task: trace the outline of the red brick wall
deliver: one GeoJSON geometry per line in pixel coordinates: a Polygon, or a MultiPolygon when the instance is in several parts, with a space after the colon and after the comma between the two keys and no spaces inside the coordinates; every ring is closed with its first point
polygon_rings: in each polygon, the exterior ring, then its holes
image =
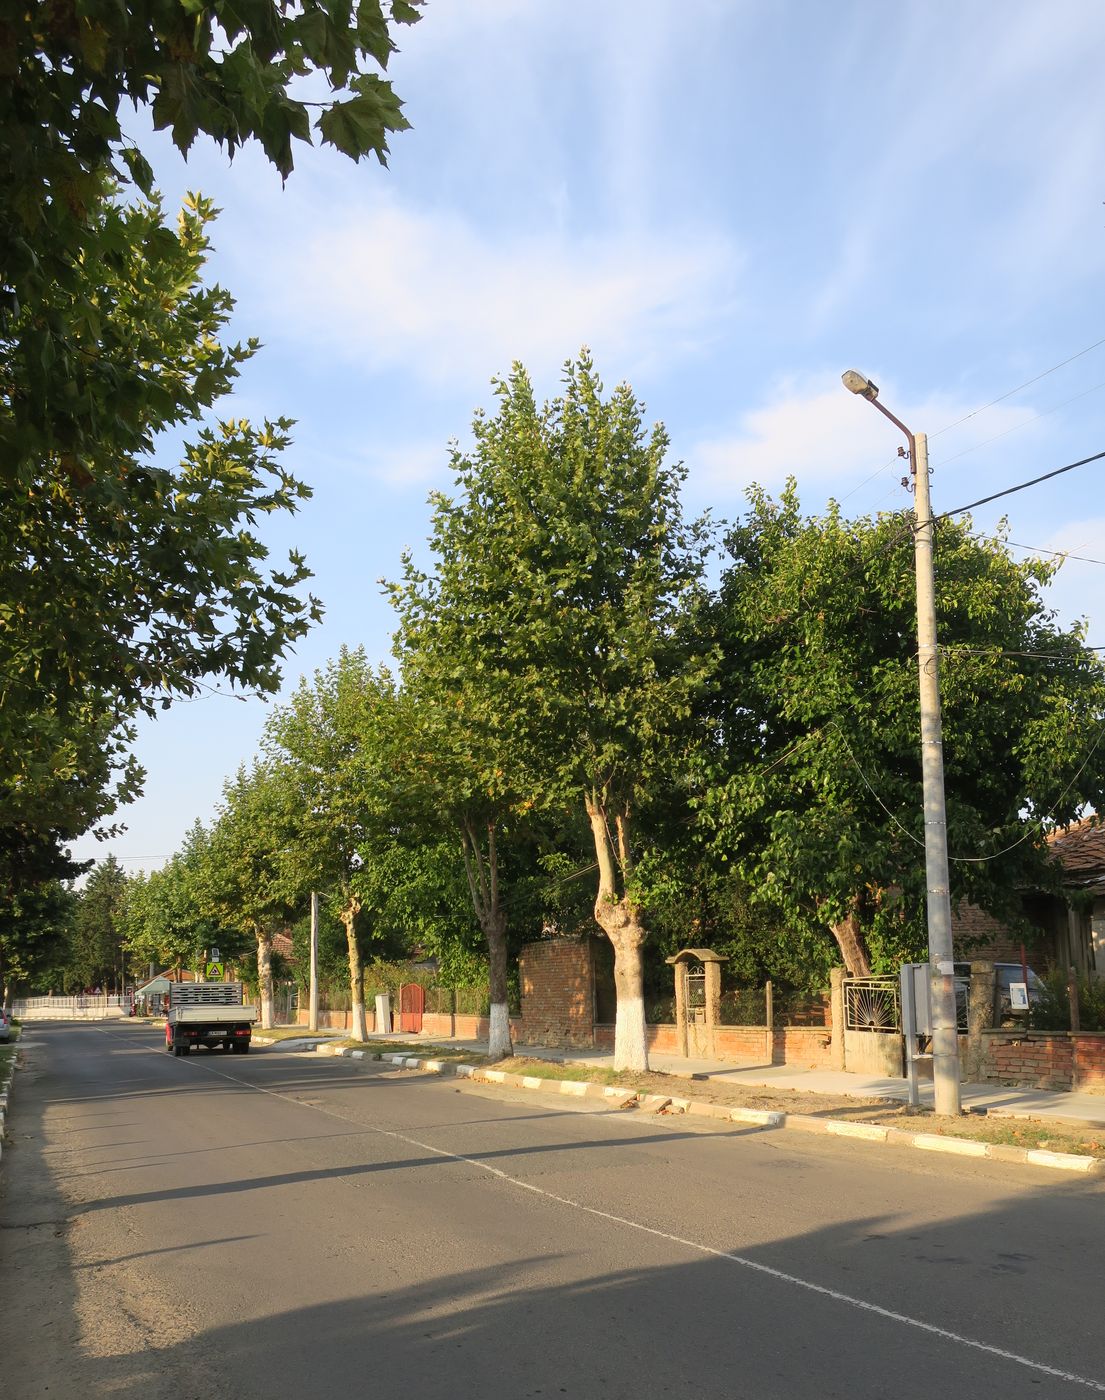
{"type": "MultiPolygon", "coordinates": [[[[831,1068],[830,1028],[775,1027],[772,1048],[768,1053],[766,1027],[743,1027],[723,1026],[715,1031],[715,1058],[723,1061],[783,1064],[814,1068],[831,1068]]],[[[661,1054],[679,1055],[677,1027],[673,1025],[649,1025],[647,1029],[649,1050],[661,1054]]],[[[595,1048],[613,1049],[615,1028],[608,1024],[596,1024],[594,1028],[595,1048]]]]}
{"type": "Polygon", "coordinates": [[[1010,1030],[983,1032],[983,1074],[987,1080],[1009,1085],[1022,1085],[1055,1090],[1075,1090],[1105,1094],[1105,1033],[1027,1033],[1010,1030]]]}
{"type": "Polygon", "coordinates": [[[1020,962],[1021,936],[1012,932],[1009,928],[984,911],[964,901],[953,914],[953,937],[957,957],[967,960],[985,960],[997,962],[1020,962]]]}
{"type": "Polygon", "coordinates": [[[1081,1033],[1071,1037],[1075,1051],[1075,1088],[1082,1091],[1105,1094],[1105,1033],[1081,1033]]]}
{"type": "Polygon", "coordinates": [[[522,1008],[519,1042],[541,1045],[589,1048],[593,1045],[594,983],[593,951],[588,940],[553,939],[525,945],[519,956],[522,1008]]]}

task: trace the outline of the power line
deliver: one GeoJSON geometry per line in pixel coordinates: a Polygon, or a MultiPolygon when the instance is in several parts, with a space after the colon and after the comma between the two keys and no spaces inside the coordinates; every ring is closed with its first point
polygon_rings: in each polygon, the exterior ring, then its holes
{"type": "MultiPolygon", "coordinates": [[[[959,418],[928,435],[930,440],[966,422],[1027,388],[1105,344],[1105,337],[1095,342],[959,418]]],[[[991,442],[1050,413],[1105,385],[1098,385],[1029,419],[986,442],[991,442]]],[[[877,469],[850,491],[840,498],[841,504],[896,464],[896,457],[877,469]]],[[[972,447],[943,462],[952,461],[976,448],[972,447]]],[[[988,445],[980,442],[976,447],[988,445]]]]}
{"type": "Polygon", "coordinates": [[[1051,407],[1033,415],[991,437],[964,449],[950,457],[941,459],[932,465],[937,466],[945,466],[1032,424],[1068,405],[1104,388],[1105,380],[1051,407]]]}
{"type": "MultiPolygon", "coordinates": [[[[1002,656],[1065,660],[1070,659],[1070,653],[1050,653],[1046,652],[1009,650],[993,647],[983,647],[977,648],[959,644],[950,644],[939,648],[941,655],[947,657],[957,653],[979,655],[998,655],[1002,656]]],[[[1105,646],[1079,643],[1080,648],[1085,651],[1105,651],[1105,646]]]]}
{"type": "Polygon", "coordinates": [[[1104,451],[1071,463],[1037,477],[979,499],[964,506],[940,513],[932,518],[934,523],[950,517],[973,509],[979,506],[1018,492],[1082,466],[1105,458],[1104,451]]]}
{"type": "MultiPolygon", "coordinates": [[[[1105,721],[1099,727],[1094,742],[1082,763],[1055,800],[1047,812],[1027,823],[1024,831],[1020,837],[998,851],[982,856],[958,856],[949,854],[948,860],[953,863],[966,863],[983,864],[999,858],[1015,849],[1029,839],[1035,832],[1043,830],[1045,822],[1049,819],[1088,765],[1105,736],[1105,721]]],[[[839,726],[835,721],[830,721],[838,733],[848,756],[865,786],[889,819],[905,836],[919,846],[924,847],[925,842],[906,827],[884,801],[866,775],[853,754],[839,726]]]]}
{"type": "Polygon", "coordinates": [[[929,435],[930,439],[938,436],[958,426],[981,413],[1013,396],[1028,387],[1078,359],[1105,344],[1105,337],[1079,351],[996,398],[929,435]]]}
{"type": "Polygon", "coordinates": [[[1002,543],[1012,547],[1036,553],[1049,555],[1063,559],[1069,559],[1101,565],[1105,565],[1105,560],[1097,559],[1085,556],[1068,551],[1052,550],[1036,546],[1030,546],[1011,541],[1003,541],[1002,543]]]}

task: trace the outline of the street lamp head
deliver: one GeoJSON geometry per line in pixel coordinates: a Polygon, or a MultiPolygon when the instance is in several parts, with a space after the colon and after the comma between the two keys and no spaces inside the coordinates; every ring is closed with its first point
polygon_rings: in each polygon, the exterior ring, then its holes
{"type": "Polygon", "coordinates": [[[878,386],[855,370],[848,370],[842,374],[842,382],[849,391],[862,396],[873,403],[878,397],[878,386]]]}

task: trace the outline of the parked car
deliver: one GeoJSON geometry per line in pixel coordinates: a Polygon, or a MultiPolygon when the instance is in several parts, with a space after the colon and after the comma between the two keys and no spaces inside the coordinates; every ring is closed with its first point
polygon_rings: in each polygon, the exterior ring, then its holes
{"type": "Polygon", "coordinates": [[[0,1042],[9,1042],[13,1033],[11,1014],[5,1009],[0,1006],[0,1042]]]}
{"type": "MultiPolygon", "coordinates": [[[[995,978],[993,1024],[997,1026],[1014,1022],[1025,1013],[1013,1010],[1011,996],[1011,984],[1023,982],[1025,973],[1020,963],[995,963],[995,978]]],[[[958,1020],[961,1031],[967,1029],[967,1008],[970,979],[970,963],[955,963],[954,967],[958,1020]]],[[[1038,1000],[1044,988],[1042,980],[1033,969],[1027,968],[1029,1006],[1038,1000]]]]}

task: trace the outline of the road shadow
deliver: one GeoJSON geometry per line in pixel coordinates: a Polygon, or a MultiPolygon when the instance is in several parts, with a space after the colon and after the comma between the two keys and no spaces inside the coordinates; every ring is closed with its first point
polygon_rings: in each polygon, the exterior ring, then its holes
{"type": "Polygon", "coordinates": [[[1044,1400],[1092,1392],[1067,1372],[1105,1388],[1105,1355],[1098,1323],[1101,1257],[1105,1256],[1105,1194],[1099,1184],[1015,1172],[961,1177],[954,1209],[893,1209],[896,1161],[918,1178],[917,1200],[930,1203],[947,1195],[939,1163],[904,1161],[888,1149],[834,1147],[872,1181],[863,1208],[824,1224],[828,1160],[799,1156],[776,1134],[767,1173],[790,1182],[791,1225],[772,1223],[760,1181],[744,1171],[746,1134],[657,1133],[577,1140],[564,1141],[474,1154],[525,1179],[503,1181],[462,1162],[409,1152],[363,1169],[412,1178],[402,1211],[383,1210],[373,1191],[350,1193],[325,1235],[304,1227],[282,1277],[257,1276],[249,1245],[287,1210],[287,1185],[325,1186],[352,1168],[270,1173],[171,1191],[108,1194],[75,1205],[68,1200],[44,1130],[50,1078],[32,1068],[18,1087],[11,1145],[0,1178],[0,1393],[16,1397],[81,1395],[97,1400],[283,1400],[336,1395],[431,1400],[570,1396],[578,1400],[884,1400],[930,1400],[935,1395],[1044,1400]],[[198,1234],[188,1246],[159,1245],[141,1234],[142,1203],[188,1203],[244,1190],[258,1193],[242,1210],[242,1230],[198,1234]],[[148,1259],[170,1327],[142,1331],[128,1316],[129,1298],[106,1296],[90,1328],[89,1297],[112,1266],[137,1269],[148,1259]],[[580,1204],[634,1177],[645,1144],[666,1189],[640,1200],[627,1185],[616,1209],[587,1210],[580,1204]],[[470,1209],[451,1238],[431,1209],[437,1180],[467,1172],[462,1198],[470,1209]],[[194,1260],[224,1250],[241,1298],[207,1301],[194,1260]],[[731,1151],[723,1206],[702,1158],[673,1155],[671,1147],[703,1142],[716,1175],[717,1154],[731,1151]],[[571,1170],[571,1199],[528,1189],[548,1181],[561,1151],[582,1154],[571,1170]],[[111,1216],[95,1240],[117,1234],[117,1247],[83,1258],[79,1235],[91,1214],[111,1216]],[[597,1145],[607,1149],[597,1177],[588,1177],[587,1157],[597,1145]]]}

